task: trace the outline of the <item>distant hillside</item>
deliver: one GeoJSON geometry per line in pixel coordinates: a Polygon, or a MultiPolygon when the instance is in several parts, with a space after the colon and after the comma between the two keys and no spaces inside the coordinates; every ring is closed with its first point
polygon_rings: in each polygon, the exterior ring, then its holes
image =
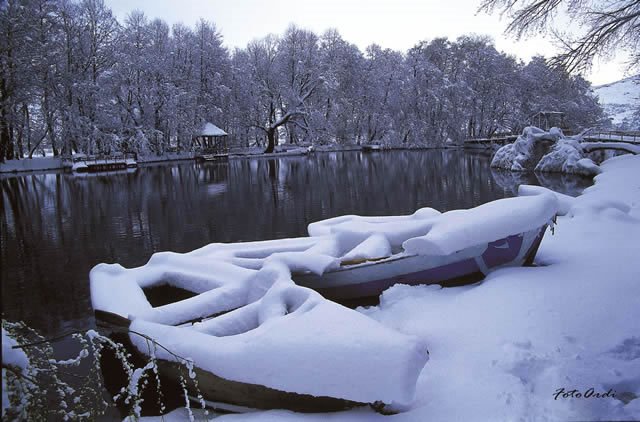
{"type": "Polygon", "coordinates": [[[636,114],[634,119],[634,113],[636,113],[640,107],[640,74],[612,83],[594,87],[593,90],[598,97],[606,112],[612,120],[614,126],[621,129],[640,129],[640,120],[636,114]]]}

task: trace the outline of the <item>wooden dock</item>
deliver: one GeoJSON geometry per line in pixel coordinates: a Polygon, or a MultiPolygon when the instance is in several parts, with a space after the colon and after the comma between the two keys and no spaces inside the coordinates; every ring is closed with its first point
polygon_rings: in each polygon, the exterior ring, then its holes
{"type": "Polygon", "coordinates": [[[202,162],[220,161],[224,161],[228,160],[230,154],[226,153],[214,153],[212,154],[197,154],[195,157],[196,160],[202,162]]]}
{"type": "Polygon", "coordinates": [[[76,172],[95,172],[119,170],[135,167],[137,167],[137,163],[135,154],[116,154],[112,155],[86,155],[73,157],[72,162],[72,170],[76,172]]]}
{"type": "Polygon", "coordinates": [[[463,146],[464,148],[483,149],[488,149],[512,143],[517,139],[518,135],[504,135],[500,136],[485,138],[478,138],[468,139],[464,140],[463,146]]]}

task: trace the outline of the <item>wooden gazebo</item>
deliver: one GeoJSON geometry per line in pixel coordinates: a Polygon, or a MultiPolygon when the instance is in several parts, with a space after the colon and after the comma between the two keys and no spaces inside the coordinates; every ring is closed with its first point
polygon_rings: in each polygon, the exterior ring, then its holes
{"type": "Polygon", "coordinates": [[[541,111],[530,116],[530,124],[547,131],[553,127],[557,127],[561,129],[566,130],[567,128],[565,124],[565,113],[558,111],[541,111]]]}
{"type": "Polygon", "coordinates": [[[198,134],[194,137],[194,141],[201,149],[203,153],[210,154],[227,154],[228,152],[227,133],[212,123],[206,122],[202,127],[198,134]]]}

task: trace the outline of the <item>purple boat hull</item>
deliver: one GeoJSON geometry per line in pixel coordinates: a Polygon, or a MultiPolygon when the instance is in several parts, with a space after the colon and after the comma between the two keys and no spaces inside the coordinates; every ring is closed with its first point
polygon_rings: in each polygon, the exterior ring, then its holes
{"type": "Polygon", "coordinates": [[[344,303],[369,303],[376,300],[383,291],[395,284],[419,285],[437,284],[448,287],[474,283],[481,280],[490,272],[500,267],[528,265],[532,264],[547,227],[545,225],[539,229],[513,235],[497,240],[486,245],[469,248],[444,257],[409,255],[401,255],[379,261],[344,267],[320,276],[309,273],[294,275],[293,279],[297,284],[314,289],[321,293],[325,298],[344,303]]]}

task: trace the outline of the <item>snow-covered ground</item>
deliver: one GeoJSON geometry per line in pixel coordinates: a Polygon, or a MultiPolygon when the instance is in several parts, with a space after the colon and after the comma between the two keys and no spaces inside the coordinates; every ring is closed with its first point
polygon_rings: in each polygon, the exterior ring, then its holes
{"type": "Polygon", "coordinates": [[[0,173],[24,172],[27,171],[37,171],[59,169],[64,168],[63,160],[59,158],[47,157],[48,158],[40,157],[36,157],[32,159],[8,160],[0,164],[0,173]]]}
{"type": "Polygon", "coordinates": [[[599,100],[615,126],[623,124],[625,120],[632,126],[628,129],[639,129],[637,121],[635,125],[631,124],[633,120],[634,111],[640,107],[640,75],[636,75],[613,83],[594,87],[593,91],[599,98],[599,100]]]}
{"type": "MultiPolygon", "coordinates": [[[[415,286],[397,285],[384,292],[379,306],[358,310],[388,327],[420,338],[429,345],[430,359],[418,379],[415,401],[407,411],[390,417],[395,420],[419,421],[426,420],[616,420],[640,419],[640,261],[637,256],[640,236],[640,157],[627,155],[611,159],[602,164],[603,173],[596,177],[594,185],[577,198],[561,197],[561,209],[566,215],[558,218],[555,234],[546,233],[534,267],[501,269],[489,275],[481,284],[445,289],[434,286],[415,286]]],[[[353,421],[387,419],[368,408],[333,414],[298,414],[286,411],[273,411],[223,416],[217,420],[328,420],[353,421]]]]}

